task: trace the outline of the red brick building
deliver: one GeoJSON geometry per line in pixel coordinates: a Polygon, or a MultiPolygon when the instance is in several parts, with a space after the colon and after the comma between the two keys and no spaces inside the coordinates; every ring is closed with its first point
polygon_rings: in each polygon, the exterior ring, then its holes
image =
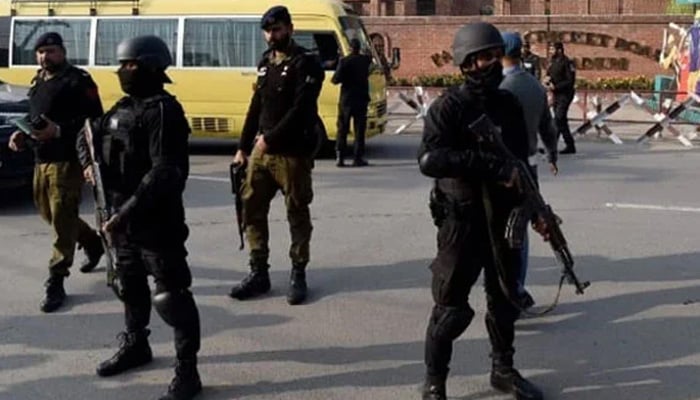
{"type": "Polygon", "coordinates": [[[638,76],[642,75],[650,77],[659,74],[671,74],[658,66],[664,33],[679,34],[668,27],[671,21],[685,26],[693,22],[692,7],[683,9],[687,14],[667,14],[676,0],[354,0],[346,0],[367,15],[364,19],[368,31],[390,59],[390,48],[401,48],[402,65],[392,73],[396,77],[407,78],[423,75],[432,75],[458,72],[451,64],[450,49],[454,33],[465,23],[482,20],[495,24],[499,29],[519,32],[532,43],[533,51],[541,56],[546,56],[547,41],[564,41],[569,56],[575,60],[581,78],[638,76]],[[545,12],[548,6],[550,11],[549,16],[545,12]],[[491,8],[494,15],[488,15],[491,8]]]}
{"type": "Polygon", "coordinates": [[[348,3],[353,5],[358,12],[368,16],[383,16],[470,15],[543,15],[548,7],[552,15],[574,14],[578,15],[645,14],[664,14],[669,6],[675,0],[344,0],[348,3]]]}

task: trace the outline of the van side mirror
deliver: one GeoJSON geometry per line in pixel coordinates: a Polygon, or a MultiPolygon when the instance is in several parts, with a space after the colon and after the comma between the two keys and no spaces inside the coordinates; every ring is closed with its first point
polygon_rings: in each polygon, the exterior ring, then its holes
{"type": "Polygon", "coordinates": [[[400,67],[401,61],[401,49],[399,48],[392,48],[392,53],[391,68],[393,69],[397,69],[400,67]]]}

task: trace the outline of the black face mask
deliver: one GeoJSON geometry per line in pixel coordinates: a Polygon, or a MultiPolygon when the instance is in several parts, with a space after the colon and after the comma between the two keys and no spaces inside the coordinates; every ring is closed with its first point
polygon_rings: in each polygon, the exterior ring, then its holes
{"type": "Polygon", "coordinates": [[[466,79],[470,85],[475,86],[485,91],[494,91],[498,88],[503,78],[503,68],[500,62],[496,61],[484,68],[471,71],[465,72],[466,79]]]}
{"type": "Polygon", "coordinates": [[[161,89],[163,85],[161,77],[145,69],[139,68],[131,70],[123,68],[120,68],[117,73],[122,90],[128,94],[137,97],[145,97],[156,93],[161,89]]]}
{"type": "Polygon", "coordinates": [[[286,50],[289,46],[291,42],[291,38],[290,34],[285,36],[279,40],[271,40],[268,44],[270,49],[276,51],[282,51],[286,50]]]}

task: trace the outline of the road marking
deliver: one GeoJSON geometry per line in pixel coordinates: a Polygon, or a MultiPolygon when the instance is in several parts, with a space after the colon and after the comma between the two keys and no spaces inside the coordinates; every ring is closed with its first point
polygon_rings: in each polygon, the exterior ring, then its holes
{"type": "Polygon", "coordinates": [[[700,213],[700,208],[692,207],[669,206],[651,205],[643,204],[621,203],[607,203],[604,205],[608,208],[629,209],[643,210],[666,211],[686,212],[695,213],[700,213]]]}
{"type": "Polygon", "coordinates": [[[218,182],[230,182],[229,178],[216,177],[200,175],[189,175],[189,179],[205,181],[218,182]]]}

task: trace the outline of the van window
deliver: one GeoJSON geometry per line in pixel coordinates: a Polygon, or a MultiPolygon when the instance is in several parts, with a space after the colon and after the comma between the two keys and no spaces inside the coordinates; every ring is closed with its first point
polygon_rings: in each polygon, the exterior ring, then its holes
{"type": "Polygon", "coordinates": [[[296,31],[295,30],[293,37],[297,44],[313,52],[319,56],[325,70],[334,70],[340,54],[339,45],[334,33],[330,32],[296,31]]]}
{"type": "Polygon", "coordinates": [[[185,20],[185,30],[183,56],[183,66],[188,67],[256,67],[267,46],[260,28],[259,21],[255,20],[245,20],[226,18],[194,18],[185,20]]]}
{"type": "Polygon", "coordinates": [[[14,36],[12,40],[13,49],[12,64],[17,65],[36,65],[36,59],[34,48],[37,39],[43,34],[51,31],[59,33],[63,38],[67,53],[67,58],[70,63],[77,65],[87,65],[89,61],[90,20],[86,19],[52,19],[29,20],[19,19],[14,19],[14,36]]]}
{"type": "Polygon", "coordinates": [[[340,17],[339,20],[347,40],[349,41],[354,38],[359,39],[361,44],[361,52],[368,55],[371,55],[375,64],[379,64],[379,58],[374,47],[371,43],[362,22],[358,17],[349,16],[347,17],[340,17]]]}
{"type": "Polygon", "coordinates": [[[96,44],[95,65],[105,66],[118,65],[116,54],[116,50],[119,43],[126,39],[144,35],[154,35],[160,37],[167,45],[171,51],[173,60],[175,63],[176,55],[178,21],[175,19],[160,19],[142,18],[136,19],[130,18],[128,19],[99,19],[97,25],[97,37],[96,44]]]}

